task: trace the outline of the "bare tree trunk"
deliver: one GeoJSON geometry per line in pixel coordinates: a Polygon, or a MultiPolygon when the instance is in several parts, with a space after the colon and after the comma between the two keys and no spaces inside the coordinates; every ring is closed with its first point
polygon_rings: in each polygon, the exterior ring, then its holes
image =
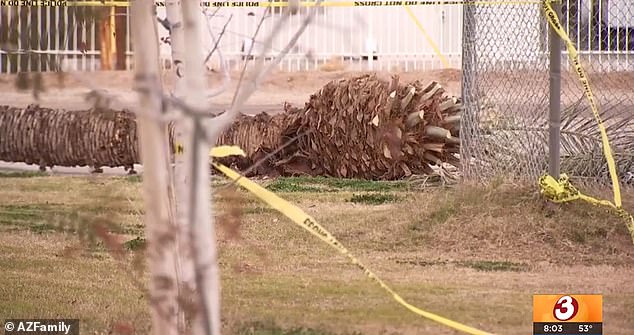
{"type": "Polygon", "coordinates": [[[175,272],[175,259],[172,252],[175,238],[170,220],[170,210],[171,206],[168,189],[169,185],[169,140],[166,124],[159,121],[161,102],[162,87],[160,82],[158,41],[154,3],[150,1],[133,1],[131,10],[132,16],[132,35],[135,47],[134,64],[136,75],[135,87],[139,95],[139,108],[138,113],[141,160],[144,167],[143,192],[146,209],[145,219],[147,244],[147,253],[150,276],[150,304],[153,334],[170,335],[178,334],[177,323],[175,311],[178,305],[175,272]]]}
{"type": "MultiPolygon", "coordinates": [[[[195,268],[196,287],[198,292],[200,310],[196,315],[193,326],[195,335],[219,335],[221,330],[220,317],[220,282],[217,255],[215,230],[213,224],[213,211],[211,199],[211,192],[209,162],[210,145],[204,132],[209,128],[205,122],[209,121],[201,115],[192,117],[187,119],[188,136],[192,140],[184,143],[184,156],[191,179],[189,183],[190,193],[186,199],[189,206],[189,224],[191,228],[191,238],[195,268]]],[[[185,54],[185,74],[186,90],[185,103],[195,110],[205,110],[207,106],[205,94],[207,90],[203,55],[199,52],[194,51],[185,54]]],[[[197,1],[184,1],[182,4],[184,45],[189,46],[191,50],[198,50],[202,40],[202,29],[200,7],[197,1]]]]}
{"type": "MultiPolygon", "coordinates": [[[[176,245],[177,271],[179,294],[182,298],[189,298],[188,292],[193,292],[195,288],[194,265],[190,250],[190,233],[191,227],[188,221],[189,206],[186,200],[189,189],[188,185],[191,180],[186,169],[185,156],[177,153],[174,158],[175,163],[173,185],[176,197],[176,218],[177,230],[176,245]]],[[[167,0],[166,5],[167,22],[169,27],[172,61],[175,78],[175,88],[173,94],[176,99],[183,99],[185,90],[184,73],[184,41],[180,0],[167,0]]],[[[184,120],[175,121],[174,142],[180,144],[191,143],[191,135],[185,132],[184,120]]],[[[184,333],[186,328],[186,316],[182,305],[177,312],[179,333],[184,333]]]]}

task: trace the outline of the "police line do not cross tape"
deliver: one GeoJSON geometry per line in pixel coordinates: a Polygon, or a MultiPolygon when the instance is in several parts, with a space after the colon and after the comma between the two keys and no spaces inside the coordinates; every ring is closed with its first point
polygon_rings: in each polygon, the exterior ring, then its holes
{"type": "MultiPolygon", "coordinates": [[[[404,6],[456,5],[511,5],[528,4],[537,5],[542,3],[542,0],[507,0],[503,1],[487,0],[478,0],[474,1],[464,0],[424,1],[418,1],[414,0],[402,1],[395,0],[387,1],[378,1],[367,0],[363,1],[323,1],[319,3],[315,1],[300,1],[296,2],[288,1],[281,2],[263,1],[200,1],[201,7],[224,7],[243,8],[266,7],[287,7],[291,6],[310,7],[381,7],[404,6]]],[[[130,7],[131,1],[84,1],[62,0],[0,0],[0,6],[33,7],[130,7]]],[[[166,7],[166,1],[155,1],[156,7],[166,7]]]]}

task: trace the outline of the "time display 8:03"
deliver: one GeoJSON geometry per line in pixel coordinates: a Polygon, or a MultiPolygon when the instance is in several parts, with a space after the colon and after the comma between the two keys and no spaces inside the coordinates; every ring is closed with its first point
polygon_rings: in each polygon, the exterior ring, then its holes
{"type": "Polygon", "coordinates": [[[551,325],[545,324],[543,327],[544,332],[547,333],[558,333],[563,332],[563,325],[559,324],[555,324],[551,325]]]}

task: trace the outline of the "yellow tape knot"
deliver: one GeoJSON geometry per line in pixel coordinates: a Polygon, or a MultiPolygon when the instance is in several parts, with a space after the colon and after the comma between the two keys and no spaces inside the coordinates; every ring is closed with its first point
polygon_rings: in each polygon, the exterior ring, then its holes
{"type": "Polygon", "coordinates": [[[552,176],[546,174],[539,178],[540,193],[550,200],[559,203],[575,200],[580,198],[580,192],[570,183],[569,178],[566,174],[562,174],[559,180],[555,180],[552,176]]]}
{"type": "Polygon", "coordinates": [[[552,202],[561,203],[567,202],[579,199],[586,201],[594,205],[599,206],[599,205],[608,207],[608,211],[614,211],[619,217],[625,221],[628,230],[634,244],[634,217],[620,206],[616,206],[611,201],[596,199],[592,197],[584,195],[571,184],[569,178],[566,174],[562,174],[559,180],[555,180],[552,176],[545,174],[539,178],[540,193],[552,202]]]}

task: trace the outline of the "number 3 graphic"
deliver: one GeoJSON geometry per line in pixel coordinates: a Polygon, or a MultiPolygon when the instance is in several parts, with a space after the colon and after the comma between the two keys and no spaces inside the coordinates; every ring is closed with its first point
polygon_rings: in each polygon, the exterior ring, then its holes
{"type": "Polygon", "coordinates": [[[554,306],[553,313],[555,318],[561,321],[567,321],[573,318],[577,314],[578,310],[578,304],[577,300],[570,296],[562,296],[554,306]]]}

